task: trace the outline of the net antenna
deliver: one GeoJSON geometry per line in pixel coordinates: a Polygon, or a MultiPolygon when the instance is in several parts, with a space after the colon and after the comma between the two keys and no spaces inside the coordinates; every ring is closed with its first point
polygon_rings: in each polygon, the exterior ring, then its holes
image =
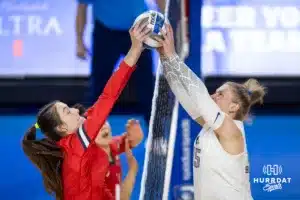
{"type": "MultiPolygon", "coordinates": [[[[165,128],[169,128],[168,141],[165,141],[166,138],[154,138],[153,132],[155,120],[157,112],[160,108],[157,109],[157,100],[159,93],[163,93],[159,89],[161,84],[166,84],[163,78],[161,78],[161,64],[159,60],[156,76],[154,93],[152,101],[152,106],[150,122],[148,136],[146,144],[145,160],[144,163],[139,200],[146,200],[155,198],[155,200],[160,200],[156,198],[160,198],[163,200],[168,200],[169,198],[171,178],[173,163],[174,150],[176,139],[177,131],[178,113],[179,103],[173,96],[174,100],[173,108],[170,109],[171,113],[171,119],[170,126],[166,125],[165,128]],[[165,154],[166,159],[166,163],[160,163],[166,166],[154,166],[159,170],[163,170],[165,168],[163,176],[164,176],[163,181],[162,195],[147,194],[149,198],[145,198],[145,192],[150,193],[153,191],[145,191],[147,182],[148,182],[149,162],[151,154],[159,154],[165,154]],[[160,145],[160,151],[158,152],[155,148],[160,145]]],[[[180,58],[184,60],[188,56],[189,52],[188,26],[187,7],[188,0],[180,0],[180,15],[179,19],[176,23],[176,30],[174,30],[175,34],[176,41],[176,48],[180,58]]],[[[171,0],[167,0],[164,13],[166,18],[169,18],[170,10],[171,0]]],[[[154,188],[154,191],[158,193],[160,192],[160,188],[154,188]]],[[[169,20],[174,29],[174,27],[171,20],[169,20]]],[[[164,90],[164,94],[169,92],[164,90]]],[[[173,0],[174,3],[179,1],[173,0]]],[[[156,187],[155,183],[152,187],[156,187]]]]}

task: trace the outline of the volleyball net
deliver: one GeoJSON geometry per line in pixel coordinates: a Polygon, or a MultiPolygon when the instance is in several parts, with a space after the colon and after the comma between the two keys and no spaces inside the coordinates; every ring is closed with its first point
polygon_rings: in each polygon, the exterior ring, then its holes
{"type": "MultiPolygon", "coordinates": [[[[152,110],[148,135],[143,173],[139,200],[161,200],[174,199],[171,184],[172,171],[175,145],[177,133],[178,111],[179,105],[166,80],[161,73],[160,63],[156,75],[155,88],[152,103],[152,110]]],[[[188,56],[189,45],[188,34],[188,15],[187,11],[188,7],[188,0],[167,0],[166,5],[165,14],[173,28],[176,41],[175,40],[176,51],[183,60],[188,56]]],[[[173,176],[177,176],[174,173],[173,176]]]]}

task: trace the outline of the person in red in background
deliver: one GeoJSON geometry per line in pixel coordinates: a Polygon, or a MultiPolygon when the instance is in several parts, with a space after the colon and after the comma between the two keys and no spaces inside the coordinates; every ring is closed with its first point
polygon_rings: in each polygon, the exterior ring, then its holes
{"type": "MultiPolygon", "coordinates": [[[[109,157],[110,166],[109,164],[109,170],[106,177],[106,181],[107,187],[110,191],[114,197],[116,193],[116,185],[120,185],[122,174],[121,166],[120,164],[119,155],[126,151],[126,140],[130,141],[129,142],[130,148],[137,146],[142,140],[144,135],[141,127],[138,121],[134,119],[127,120],[126,128],[126,132],[121,136],[112,137],[111,127],[108,121],[104,124],[95,140],[95,147],[100,147],[100,150],[98,151],[95,148],[95,152],[100,152],[98,161],[100,166],[102,162],[101,157],[102,148],[104,147],[104,149],[109,157]],[[105,136],[109,141],[110,148],[105,148],[105,144],[108,142],[105,142],[103,147],[103,141],[102,136],[105,136]]],[[[84,117],[87,112],[82,104],[76,104],[72,107],[79,110],[79,114],[84,117]]],[[[96,169],[98,165],[93,165],[96,169]]]]}
{"type": "MultiPolygon", "coordinates": [[[[103,134],[107,135],[112,138],[111,139],[110,146],[110,152],[108,152],[110,164],[108,173],[106,177],[106,181],[107,187],[110,191],[113,196],[114,197],[115,197],[116,191],[116,185],[120,185],[121,184],[121,180],[122,174],[121,165],[119,157],[120,154],[125,152],[126,150],[126,140],[128,140],[129,147],[132,148],[136,146],[142,141],[143,137],[143,133],[140,125],[137,120],[132,119],[128,121],[126,127],[126,134],[125,132],[122,136],[116,137],[111,137],[111,128],[108,122],[106,122],[100,132],[103,134]]],[[[101,139],[96,138],[95,142],[98,147],[103,147],[101,143],[103,143],[101,139]]],[[[101,159],[99,159],[99,166],[101,163],[101,159]]],[[[99,150],[99,153],[101,156],[100,151],[102,150],[99,150]]],[[[93,166],[96,167],[96,165],[93,166]]]]}
{"type": "MultiPolygon", "coordinates": [[[[143,42],[150,32],[146,27],[146,23],[136,25],[130,29],[130,33],[132,44],[131,48],[120,65],[117,71],[114,72],[96,103],[86,112],[86,118],[79,115],[78,109],[68,107],[65,103],[59,101],[55,101],[48,104],[41,109],[37,116],[37,123],[28,130],[25,135],[22,142],[23,150],[33,163],[38,167],[42,174],[45,187],[47,192],[56,196],[56,199],[73,200],[109,200],[114,199],[105,181],[109,168],[109,158],[110,140],[108,135],[99,133],[100,129],[104,124],[112,108],[135,69],[135,66],[143,50],[143,42]],[[36,130],[38,127],[46,137],[40,140],[36,140],[36,130]],[[102,148],[95,148],[95,138],[100,135],[98,139],[101,140],[102,148]]],[[[122,184],[121,193],[126,193],[127,185],[122,184]]],[[[105,48],[113,48],[112,46],[105,48]]]]}

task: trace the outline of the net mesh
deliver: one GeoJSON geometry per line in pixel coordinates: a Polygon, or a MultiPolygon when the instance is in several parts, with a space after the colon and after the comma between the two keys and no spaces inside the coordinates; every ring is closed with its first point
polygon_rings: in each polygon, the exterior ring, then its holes
{"type": "Polygon", "coordinates": [[[170,89],[167,82],[163,76],[159,76],[158,93],[156,100],[156,110],[154,115],[152,131],[152,140],[149,155],[147,174],[148,174],[145,185],[145,190],[146,192],[143,199],[145,200],[162,199],[163,196],[164,180],[166,169],[167,161],[167,157],[169,137],[169,133],[171,125],[172,112],[175,100],[175,98],[170,89]]]}
{"type": "MultiPolygon", "coordinates": [[[[168,157],[171,156],[168,148],[174,148],[170,143],[170,132],[172,124],[176,118],[172,118],[174,108],[176,104],[176,99],[169,86],[166,79],[161,75],[159,66],[156,78],[155,89],[152,104],[152,111],[149,130],[145,159],[142,181],[141,186],[140,200],[160,200],[168,198],[164,194],[165,185],[170,183],[166,183],[166,171],[170,169],[172,166],[168,164],[168,157]]],[[[180,26],[181,22],[181,1],[175,0],[169,0],[167,2],[165,14],[169,20],[173,28],[176,40],[175,43],[176,51],[180,53],[182,49],[182,27],[180,26]]]]}

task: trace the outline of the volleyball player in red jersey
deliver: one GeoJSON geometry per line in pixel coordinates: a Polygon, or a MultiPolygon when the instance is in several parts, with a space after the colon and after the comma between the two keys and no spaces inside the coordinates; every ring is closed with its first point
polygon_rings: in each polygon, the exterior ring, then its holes
{"type": "MultiPolygon", "coordinates": [[[[78,109],[68,107],[67,105],[59,101],[55,101],[44,106],[38,114],[36,125],[30,128],[23,138],[23,150],[30,159],[40,170],[43,176],[44,184],[47,192],[56,196],[56,199],[73,200],[109,200],[114,199],[113,195],[107,187],[106,178],[108,175],[109,169],[110,149],[111,140],[104,134],[99,136],[102,142],[102,147],[95,148],[95,140],[98,135],[101,128],[105,123],[108,116],[112,108],[135,69],[135,65],[143,50],[143,41],[148,35],[150,31],[144,27],[148,24],[140,24],[138,23],[129,31],[131,36],[132,44],[131,48],[120,65],[117,71],[113,73],[98,100],[87,112],[85,118],[80,116],[78,109]],[[37,126],[46,137],[40,140],[36,140],[36,132],[37,126]]],[[[127,185],[123,183],[121,189],[121,195],[130,193],[126,189],[131,188],[134,181],[131,178],[127,185]]]]}
{"type": "MultiPolygon", "coordinates": [[[[98,152],[100,159],[98,159],[100,166],[101,164],[101,159],[103,143],[104,142],[102,138],[103,136],[109,140],[110,148],[106,148],[107,154],[109,155],[109,159],[110,163],[109,168],[105,181],[110,192],[114,196],[116,193],[116,185],[120,185],[121,181],[122,173],[119,155],[126,152],[126,139],[129,140],[130,148],[137,146],[142,140],[144,135],[141,127],[138,121],[134,119],[127,120],[126,127],[126,132],[120,136],[112,137],[112,133],[110,125],[108,121],[102,126],[98,135],[95,140],[95,147],[101,147],[98,151],[95,148],[95,152],[98,152]]],[[[83,105],[77,104],[72,107],[78,109],[80,115],[85,116],[87,113],[83,105]]],[[[97,153],[93,156],[98,156],[97,153]]],[[[94,167],[98,167],[95,164],[94,167]]]]}
{"type": "MultiPolygon", "coordinates": [[[[116,185],[120,185],[122,183],[120,183],[122,175],[121,165],[119,157],[120,154],[126,152],[126,139],[129,140],[130,148],[132,148],[138,145],[141,141],[143,137],[143,133],[141,128],[138,122],[137,121],[132,119],[133,120],[129,120],[126,126],[126,133],[125,133],[121,136],[112,138],[112,142],[110,144],[110,161],[109,170],[106,179],[107,187],[113,195],[116,194],[116,185]]],[[[106,123],[101,130],[101,133],[104,134],[108,135],[108,137],[111,137],[111,131],[110,127],[108,123],[106,123]]],[[[95,142],[97,146],[101,147],[101,139],[99,142],[97,137],[95,142]]]]}

